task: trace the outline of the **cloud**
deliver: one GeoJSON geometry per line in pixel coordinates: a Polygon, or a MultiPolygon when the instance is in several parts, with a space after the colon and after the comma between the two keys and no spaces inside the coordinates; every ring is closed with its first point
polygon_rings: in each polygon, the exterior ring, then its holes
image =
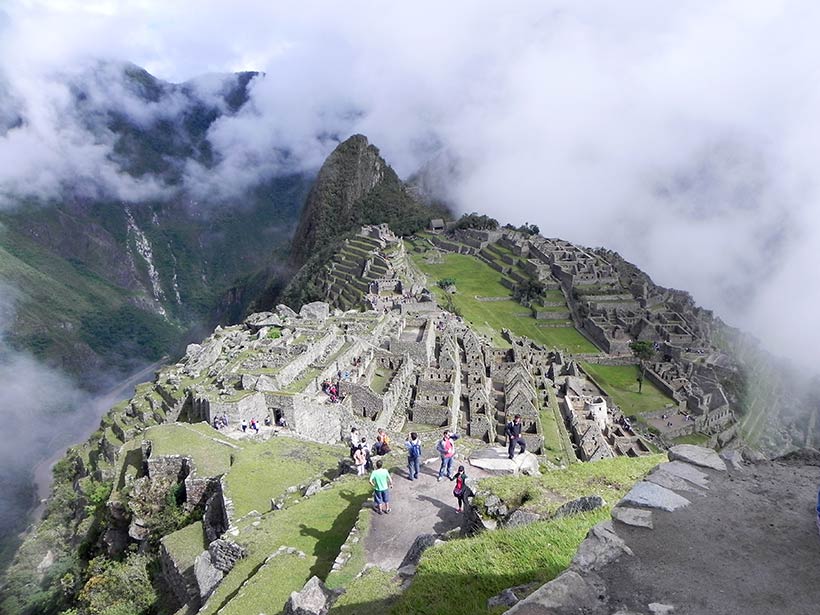
{"type": "MultiPolygon", "coordinates": [[[[686,289],[729,322],[751,330],[775,351],[806,361],[820,342],[820,333],[808,326],[819,299],[813,267],[820,249],[820,195],[813,168],[820,146],[819,40],[813,31],[820,9],[814,2],[753,3],[730,0],[663,5],[645,0],[614,6],[609,2],[522,1],[508,7],[492,2],[410,3],[374,6],[366,2],[284,4],[256,2],[94,2],[10,2],[0,48],[0,70],[33,120],[14,143],[20,160],[8,153],[12,129],[0,141],[0,186],[40,185],[57,195],[65,175],[86,177],[132,199],[163,186],[147,176],[135,184],[110,160],[111,136],[98,132],[91,141],[67,122],[62,74],[87,68],[100,59],[135,62],[164,79],[178,83],[198,74],[242,70],[264,71],[250,84],[250,100],[237,114],[220,117],[207,134],[218,163],[209,169],[196,159],[183,162],[187,189],[199,197],[241,200],[241,191],[277,173],[316,168],[338,140],[354,132],[365,132],[404,177],[427,163],[452,202],[463,211],[481,210],[511,222],[536,222],[546,234],[616,249],[665,285],[686,289]]],[[[144,123],[175,109],[173,97],[154,109],[103,83],[95,99],[101,106],[111,103],[144,123]]]]}
{"type": "MultiPolygon", "coordinates": [[[[27,353],[13,350],[6,341],[6,334],[13,325],[19,293],[12,287],[0,282],[0,390],[0,418],[4,427],[0,432],[0,466],[4,468],[0,483],[0,535],[7,537],[20,530],[32,501],[27,490],[33,465],[56,450],[85,435],[97,417],[87,416],[84,412],[92,397],[79,389],[71,379],[60,372],[46,366],[27,353]]],[[[5,546],[0,540],[0,551],[5,546]]]]}

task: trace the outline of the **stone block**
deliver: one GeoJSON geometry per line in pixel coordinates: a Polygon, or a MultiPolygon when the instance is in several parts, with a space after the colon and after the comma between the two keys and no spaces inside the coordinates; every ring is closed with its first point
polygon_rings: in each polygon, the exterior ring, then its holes
{"type": "Polygon", "coordinates": [[[726,471],[726,464],[714,450],[698,446],[686,444],[680,444],[669,449],[668,456],[671,461],[679,460],[694,465],[721,471],[726,471]]]}
{"type": "Polygon", "coordinates": [[[709,477],[706,473],[687,463],[679,461],[673,461],[660,464],[656,469],[683,479],[703,489],[708,489],[709,477]]]}
{"type": "Polygon", "coordinates": [[[574,570],[568,570],[552,581],[544,585],[529,596],[505,612],[504,615],[561,615],[573,613],[583,613],[587,615],[609,615],[603,601],[599,599],[599,590],[574,570]]]}
{"type": "Polygon", "coordinates": [[[224,575],[222,571],[217,568],[213,565],[209,551],[203,551],[196,559],[194,563],[194,573],[201,600],[204,602],[221,581],[224,575]]]}
{"type": "Polygon", "coordinates": [[[514,511],[504,523],[504,528],[509,528],[518,527],[531,524],[542,519],[537,513],[535,513],[519,509],[514,511]]]}
{"type": "Polygon", "coordinates": [[[312,302],[302,306],[299,315],[303,318],[311,320],[317,320],[322,322],[328,318],[330,313],[330,309],[328,304],[323,302],[312,302]]]}
{"type": "Polygon", "coordinates": [[[292,592],[284,608],[283,615],[325,615],[332,604],[335,594],[325,587],[324,583],[317,577],[313,575],[300,592],[292,592]]]}
{"type": "Polygon", "coordinates": [[[599,570],[625,554],[632,555],[632,551],[620,537],[615,533],[612,522],[604,522],[592,527],[579,547],[572,561],[571,568],[586,573],[599,570]]]}
{"type": "Polygon", "coordinates": [[[561,505],[554,513],[553,517],[557,518],[595,510],[606,505],[605,499],[598,495],[593,495],[589,496],[584,496],[561,505]]]}
{"type": "Polygon", "coordinates": [[[622,504],[628,504],[639,507],[659,509],[670,512],[687,505],[691,502],[685,498],[666,488],[650,482],[642,481],[635,485],[625,497],[621,501],[622,504]]]}
{"type": "Polygon", "coordinates": [[[612,509],[611,515],[613,519],[622,523],[635,527],[641,527],[649,529],[653,529],[652,512],[648,510],[617,506],[612,509]]]}

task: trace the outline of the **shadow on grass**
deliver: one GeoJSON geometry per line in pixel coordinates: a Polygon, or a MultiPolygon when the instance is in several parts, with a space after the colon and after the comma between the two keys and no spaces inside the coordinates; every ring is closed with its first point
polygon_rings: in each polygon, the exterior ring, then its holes
{"type": "Polygon", "coordinates": [[[342,498],[348,501],[349,505],[335,519],[330,529],[323,531],[310,527],[303,523],[299,525],[301,535],[310,536],[316,539],[316,543],[313,554],[316,558],[316,562],[310,571],[310,576],[317,576],[321,579],[325,579],[330,572],[334,561],[354,524],[364,503],[368,498],[368,494],[358,494],[349,490],[341,490],[340,494],[342,498]]]}

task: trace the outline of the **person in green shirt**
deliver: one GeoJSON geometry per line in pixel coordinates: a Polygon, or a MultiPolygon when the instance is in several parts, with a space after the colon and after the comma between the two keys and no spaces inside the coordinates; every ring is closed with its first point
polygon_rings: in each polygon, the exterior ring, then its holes
{"type": "Polygon", "coordinates": [[[374,498],[376,505],[376,511],[381,515],[383,511],[386,514],[390,512],[389,493],[389,489],[393,487],[393,481],[388,470],[383,468],[383,463],[381,459],[376,462],[376,469],[371,473],[369,481],[374,488],[374,498]]]}

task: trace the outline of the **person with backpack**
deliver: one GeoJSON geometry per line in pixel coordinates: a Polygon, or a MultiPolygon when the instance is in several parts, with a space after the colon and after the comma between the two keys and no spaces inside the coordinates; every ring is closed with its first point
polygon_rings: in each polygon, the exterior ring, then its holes
{"type": "Polygon", "coordinates": [[[436,445],[436,449],[440,456],[441,464],[437,480],[440,482],[446,476],[448,479],[452,477],[452,462],[455,455],[455,448],[454,441],[460,438],[457,434],[450,434],[449,430],[445,430],[441,438],[436,445]]]}
{"type": "Polygon", "coordinates": [[[386,514],[390,512],[390,506],[389,489],[393,487],[393,482],[388,470],[383,467],[383,461],[380,459],[376,461],[376,469],[371,473],[369,481],[374,488],[374,498],[377,511],[380,515],[383,511],[386,514]]]}
{"type": "Polygon", "coordinates": [[[408,438],[405,442],[405,446],[408,452],[408,477],[410,481],[417,479],[419,476],[419,465],[422,452],[421,445],[417,432],[411,432],[408,438]]]}
{"type": "Polygon", "coordinates": [[[508,443],[508,457],[511,461],[514,457],[515,446],[519,445],[520,449],[519,454],[523,454],[526,448],[526,444],[524,440],[521,436],[522,429],[521,416],[516,413],[512,421],[508,422],[505,428],[505,433],[508,443]]]}
{"type": "Polygon", "coordinates": [[[387,454],[390,450],[389,441],[389,437],[387,433],[383,428],[379,428],[377,434],[376,442],[375,447],[375,454],[380,456],[387,454]]]}
{"type": "Polygon", "coordinates": [[[465,494],[466,485],[465,482],[467,478],[464,466],[460,465],[457,472],[450,480],[455,482],[453,493],[457,500],[456,512],[462,512],[465,494]]]}

